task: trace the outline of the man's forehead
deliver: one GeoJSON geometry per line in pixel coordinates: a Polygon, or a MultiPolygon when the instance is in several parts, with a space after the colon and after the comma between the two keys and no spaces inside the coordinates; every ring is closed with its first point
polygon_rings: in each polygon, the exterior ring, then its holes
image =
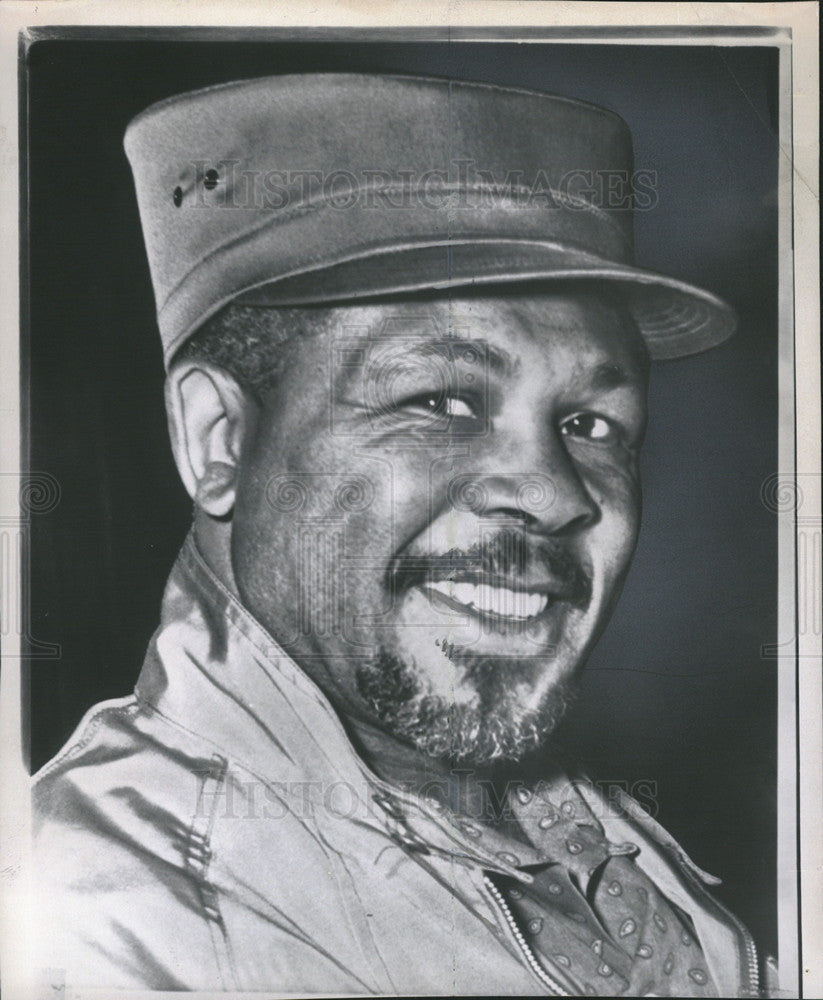
{"type": "Polygon", "coordinates": [[[393,354],[407,350],[423,355],[441,355],[452,362],[464,358],[460,348],[480,352],[493,372],[510,375],[519,367],[521,350],[527,346],[546,347],[548,355],[561,346],[575,355],[579,363],[596,370],[602,383],[623,381],[633,374],[644,374],[648,366],[648,356],[641,336],[627,314],[612,297],[593,291],[549,290],[531,293],[412,298],[337,307],[326,330],[338,342],[356,340],[370,345],[370,353],[393,354]]]}

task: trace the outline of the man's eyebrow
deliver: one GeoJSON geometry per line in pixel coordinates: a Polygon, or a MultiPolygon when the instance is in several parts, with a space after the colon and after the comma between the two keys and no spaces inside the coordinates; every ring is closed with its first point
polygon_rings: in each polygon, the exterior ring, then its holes
{"type": "Polygon", "coordinates": [[[519,362],[512,357],[510,353],[500,346],[493,346],[484,340],[458,338],[440,338],[423,342],[411,350],[424,355],[437,353],[449,361],[459,360],[461,348],[470,351],[474,358],[496,374],[505,375],[510,375],[517,369],[519,362]]]}
{"type": "Polygon", "coordinates": [[[587,374],[586,380],[593,389],[603,391],[629,386],[636,385],[643,380],[641,373],[633,369],[628,371],[621,365],[615,362],[601,362],[593,368],[591,372],[587,374]]]}

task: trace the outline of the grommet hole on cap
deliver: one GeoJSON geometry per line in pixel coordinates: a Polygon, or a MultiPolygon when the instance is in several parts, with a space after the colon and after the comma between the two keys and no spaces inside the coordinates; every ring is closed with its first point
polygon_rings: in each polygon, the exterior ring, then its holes
{"type": "Polygon", "coordinates": [[[182,189],[179,185],[174,189],[172,197],[173,203],[176,207],[180,207],[182,203],[183,197],[183,193],[182,189]]]}

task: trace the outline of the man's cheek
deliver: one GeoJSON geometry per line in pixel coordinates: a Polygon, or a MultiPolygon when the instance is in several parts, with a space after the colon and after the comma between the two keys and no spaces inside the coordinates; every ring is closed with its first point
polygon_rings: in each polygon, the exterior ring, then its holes
{"type": "Polygon", "coordinates": [[[601,536],[607,535],[618,546],[628,546],[630,552],[633,547],[639,527],[641,504],[641,486],[639,477],[634,467],[621,464],[613,464],[595,474],[586,477],[585,486],[598,511],[598,524],[595,528],[601,536]]]}
{"type": "Polygon", "coordinates": [[[600,567],[600,572],[610,579],[618,578],[626,569],[634,551],[640,527],[640,488],[637,478],[627,476],[617,476],[606,484],[595,485],[587,482],[587,487],[597,509],[597,518],[585,534],[585,546],[595,567],[600,567]]]}

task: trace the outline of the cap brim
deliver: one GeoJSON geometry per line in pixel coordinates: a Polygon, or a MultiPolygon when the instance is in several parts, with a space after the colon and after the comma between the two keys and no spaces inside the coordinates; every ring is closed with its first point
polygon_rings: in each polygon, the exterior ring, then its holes
{"type": "Polygon", "coordinates": [[[224,300],[253,305],[293,306],[347,301],[400,293],[528,281],[599,279],[620,283],[628,307],[645,339],[651,357],[658,360],[684,357],[719,345],[734,333],[737,316],[728,304],[703,289],[657,273],[603,259],[571,247],[553,244],[504,240],[475,241],[384,247],[357,256],[260,283],[224,300]]]}

